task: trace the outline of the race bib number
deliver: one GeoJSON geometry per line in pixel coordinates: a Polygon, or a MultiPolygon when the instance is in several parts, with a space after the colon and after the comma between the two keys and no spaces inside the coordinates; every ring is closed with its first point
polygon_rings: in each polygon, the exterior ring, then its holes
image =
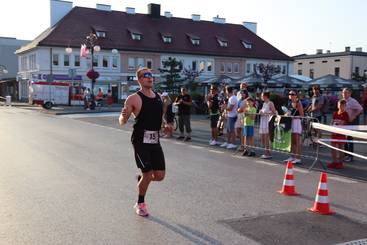
{"type": "Polygon", "coordinates": [[[157,131],[151,131],[145,130],[144,135],[143,143],[150,144],[158,144],[158,140],[159,134],[158,136],[159,132],[157,131]]]}

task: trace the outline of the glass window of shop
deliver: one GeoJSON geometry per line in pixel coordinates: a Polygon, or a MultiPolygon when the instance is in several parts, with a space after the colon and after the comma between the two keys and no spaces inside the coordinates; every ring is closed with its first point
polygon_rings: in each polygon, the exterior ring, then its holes
{"type": "Polygon", "coordinates": [[[93,58],[93,67],[98,67],[98,55],[94,55],[93,58]]]}
{"type": "Polygon", "coordinates": [[[138,69],[140,67],[144,67],[144,58],[137,58],[137,63],[138,69]]]}
{"type": "Polygon", "coordinates": [[[135,59],[130,57],[129,59],[128,57],[128,69],[131,70],[135,70],[135,59]]]}
{"type": "Polygon", "coordinates": [[[212,62],[208,61],[210,62],[207,62],[207,70],[208,72],[212,71],[212,62]]]}
{"type": "Polygon", "coordinates": [[[103,56],[103,60],[102,64],[104,68],[107,68],[108,66],[108,61],[109,57],[107,56],[103,56]]]}
{"type": "Polygon", "coordinates": [[[70,66],[70,55],[64,55],[64,66],[70,66]]]}
{"type": "Polygon", "coordinates": [[[79,55],[75,55],[74,58],[74,65],[75,67],[79,67],[80,65],[80,56],[79,55]]]}
{"type": "Polygon", "coordinates": [[[53,54],[52,58],[53,56],[52,61],[54,66],[58,66],[59,64],[59,54],[53,54]]]}
{"type": "Polygon", "coordinates": [[[114,56],[113,58],[112,56],[112,68],[117,68],[118,66],[118,57],[114,56]]]}

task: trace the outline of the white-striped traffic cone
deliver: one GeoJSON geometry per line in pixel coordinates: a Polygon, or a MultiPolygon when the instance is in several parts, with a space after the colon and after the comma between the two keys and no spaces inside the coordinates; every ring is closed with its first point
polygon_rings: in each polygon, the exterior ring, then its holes
{"type": "Polygon", "coordinates": [[[289,195],[291,196],[296,195],[300,195],[296,192],[295,188],[295,184],[293,172],[293,166],[292,161],[288,161],[286,170],[284,178],[282,190],[278,191],[280,193],[284,195],[289,195]]]}
{"type": "Polygon", "coordinates": [[[325,215],[329,215],[334,213],[330,208],[328,200],[328,196],[327,179],[327,174],[323,172],[322,171],[320,178],[318,189],[313,207],[309,209],[310,211],[325,215]]]}

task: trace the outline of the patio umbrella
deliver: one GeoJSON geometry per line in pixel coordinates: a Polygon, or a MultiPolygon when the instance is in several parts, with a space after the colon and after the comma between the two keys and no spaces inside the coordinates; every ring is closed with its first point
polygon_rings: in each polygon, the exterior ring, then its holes
{"type": "Polygon", "coordinates": [[[315,79],[314,79],[311,81],[309,83],[310,86],[314,85],[318,85],[321,87],[328,88],[332,88],[334,87],[339,88],[347,86],[352,86],[352,82],[349,80],[344,79],[334,75],[329,74],[319,78],[315,79]]]}

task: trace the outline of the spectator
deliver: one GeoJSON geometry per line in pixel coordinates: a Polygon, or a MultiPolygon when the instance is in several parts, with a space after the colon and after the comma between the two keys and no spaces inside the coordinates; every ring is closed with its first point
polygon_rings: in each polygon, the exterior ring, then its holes
{"type": "Polygon", "coordinates": [[[225,147],[228,149],[232,149],[237,147],[235,144],[235,134],[234,130],[235,123],[237,119],[237,113],[238,103],[236,95],[233,94],[233,88],[228,86],[226,88],[228,103],[226,108],[227,116],[227,142],[224,142],[221,146],[221,147],[225,147]]]}
{"type": "Polygon", "coordinates": [[[96,98],[96,102],[97,101],[99,105],[101,105],[103,100],[103,93],[102,88],[99,88],[98,91],[96,98]]]}
{"type": "Polygon", "coordinates": [[[275,115],[277,112],[273,103],[269,98],[271,93],[267,92],[263,92],[261,96],[261,98],[263,101],[262,109],[259,112],[261,116],[260,117],[260,125],[259,132],[261,140],[261,142],[265,149],[265,153],[264,154],[260,156],[260,158],[265,159],[270,159],[271,157],[270,150],[269,127],[269,123],[271,116],[271,115],[275,115]]]}
{"type": "Polygon", "coordinates": [[[316,118],[321,124],[322,120],[322,109],[325,103],[326,103],[325,98],[325,97],[320,94],[320,87],[316,85],[315,84],[312,88],[313,96],[312,94],[311,105],[307,108],[307,112],[309,112],[311,116],[311,117],[316,118]]]}
{"type": "MultiPolygon", "coordinates": [[[[345,109],[346,109],[346,101],[341,99],[338,103],[338,109],[337,111],[333,113],[332,121],[332,125],[344,125],[348,124],[349,118],[348,114],[345,109]]],[[[340,151],[339,152],[339,156],[337,161],[336,150],[332,148],[332,159],[333,161],[326,166],[329,168],[343,169],[344,152],[340,151]]],[[[346,140],[346,136],[344,135],[337,134],[333,133],[332,135],[332,139],[337,141],[331,141],[332,146],[336,147],[340,149],[344,149],[346,143],[341,140],[346,140]]]]}
{"type": "Polygon", "coordinates": [[[171,99],[170,98],[168,93],[167,92],[163,92],[162,94],[163,110],[163,119],[165,135],[167,138],[171,138],[173,135],[174,124],[174,120],[175,114],[173,113],[172,106],[173,104],[171,99]]]}
{"type": "MultiPolygon", "coordinates": [[[[353,98],[351,96],[352,91],[348,88],[344,88],[342,91],[342,96],[345,101],[346,99],[346,112],[348,113],[349,119],[349,124],[352,125],[359,125],[359,116],[363,111],[363,109],[361,105],[353,98]]],[[[349,136],[347,136],[347,141],[345,145],[345,150],[350,152],[354,152],[354,146],[352,142],[347,142],[349,141],[353,141],[353,137],[349,136]]],[[[353,161],[353,156],[349,154],[346,154],[344,161],[349,162],[353,161]]]]}
{"type": "Polygon", "coordinates": [[[191,112],[192,100],[191,96],[187,93],[187,89],[183,87],[181,89],[181,94],[176,98],[175,103],[178,107],[178,121],[180,133],[180,135],[177,139],[184,139],[184,141],[190,141],[191,139],[191,121],[190,123],[191,117],[191,112]],[[186,131],[186,138],[184,135],[184,128],[186,131]]]}
{"type": "Polygon", "coordinates": [[[240,149],[242,152],[244,149],[244,145],[243,126],[243,119],[244,115],[243,114],[244,110],[240,108],[244,108],[245,108],[247,103],[246,102],[247,97],[248,99],[248,94],[247,90],[241,90],[240,93],[241,96],[239,100],[238,101],[238,108],[240,109],[236,110],[238,111],[237,118],[235,125],[236,136],[240,139],[241,144],[240,149]]]}
{"type": "Polygon", "coordinates": [[[296,164],[301,162],[301,153],[302,149],[301,142],[302,126],[300,117],[304,117],[304,113],[302,105],[298,98],[297,93],[296,91],[292,90],[289,93],[290,104],[289,102],[288,106],[288,110],[286,114],[286,116],[288,116],[292,117],[291,128],[291,154],[290,158],[289,158],[284,161],[291,161],[296,164]]]}
{"type": "Polygon", "coordinates": [[[237,93],[237,100],[241,100],[242,96],[243,98],[242,94],[245,93],[245,95],[246,99],[249,95],[247,88],[247,84],[246,82],[242,82],[240,85],[240,89],[237,93]]]}
{"type": "Polygon", "coordinates": [[[245,148],[242,154],[242,156],[247,156],[245,155],[251,156],[255,156],[255,153],[252,147],[254,147],[254,123],[256,115],[255,100],[250,97],[249,96],[246,100],[246,105],[243,109],[244,113],[243,125],[244,125],[243,129],[244,141],[245,148]]]}
{"type": "Polygon", "coordinates": [[[219,101],[218,90],[216,86],[215,85],[211,85],[210,92],[207,97],[207,103],[209,111],[210,119],[211,135],[211,139],[208,144],[213,146],[217,144],[218,130],[218,123],[220,114],[219,101]]]}
{"type": "Polygon", "coordinates": [[[91,95],[89,87],[88,89],[87,87],[84,91],[83,95],[84,103],[84,109],[89,110],[90,110],[90,106],[89,104],[91,99],[91,95]]]}
{"type": "Polygon", "coordinates": [[[111,95],[111,90],[108,90],[107,93],[108,106],[111,107],[113,103],[112,94],[111,95]]]}

